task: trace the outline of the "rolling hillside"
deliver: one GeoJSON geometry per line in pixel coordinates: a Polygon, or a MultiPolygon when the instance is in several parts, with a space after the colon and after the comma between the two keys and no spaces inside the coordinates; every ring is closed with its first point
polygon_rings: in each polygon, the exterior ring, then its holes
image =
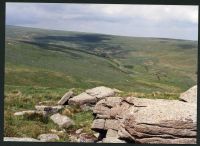
{"type": "MultiPolygon", "coordinates": [[[[197,41],[192,41],[157,38],[147,38],[129,37],[109,35],[63,31],[49,30],[31,28],[12,26],[6,26],[5,71],[4,124],[4,137],[30,137],[37,138],[38,134],[48,133],[52,129],[60,129],[50,120],[45,121],[38,117],[33,117],[29,118],[12,116],[15,112],[34,109],[40,102],[52,105],[56,105],[58,100],[70,89],[74,87],[74,93],[78,94],[87,89],[102,85],[118,89],[123,91],[119,96],[128,96],[130,95],[139,97],[152,98],[177,99],[180,93],[186,90],[196,84],[197,73],[197,41]]],[[[60,141],[69,141],[69,133],[81,128],[87,133],[92,133],[91,128],[93,118],[92,111],[80,112],[78,107],[74,107],[70,110],[74,112],[69,117],[75,121],[75,126],[67,129],[67,133],[60,137],[60,141]]]]}
{"type": "Polygon", "coordinates": [[[5,81],[6,85],[19,86],[31,86],[61,88],[82,88],[84,89],[101,85],[117,88],[124,91],[135,92],[143,92],[147,93],[155,91],[166,92],[181,92],[196,84],[197,60],[197,42],[193,41],[157,38],[149,38],[129,37],[97,34],[93,33],[86,33],[50,30],[12,26],[7,26],[6,29],[6,70],[5,68],[6,76],[5,81]]]}

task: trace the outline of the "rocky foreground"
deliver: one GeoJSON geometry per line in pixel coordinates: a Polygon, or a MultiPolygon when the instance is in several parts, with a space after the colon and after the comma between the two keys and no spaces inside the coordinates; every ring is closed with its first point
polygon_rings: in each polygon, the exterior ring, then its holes
{"type": "MultiPolygon", "coordinates": [[[[46,117],[50,117],[51,120],[61,128],[67,128],[75,123],[68,117],[58,112],[67,106],[78,105],[84,110],[92,110],[94,115],[94,120],[90,128],[97,133],[94,135],[98,138],[94,139],[88,138],[81,133],[81,129],[77,129],[78,139],[74,140],[77,142],[87,142],[110,143],[126,143],[149,144],[196,144],[197,126],[197,86],[192,87],[187,91],[181,94],[179,100],[150,99],[139,98],[135,97],[116,97],[115,94],[120,91],[116,89],[112,89],[103,86],[90,89],[76,96],[74,96],[72,91],[67,92],[60,100],[57,105],[50,106],[40,105],[35,105],[35,110],[21,111],[13,114],[16,116],[21,116],[34,114],[38,114],[46,117]]],[[[59,138],[56,134],[50,133],[38,135],[38,139],[28,138],[5,137],[3,141],[21,141],[42,142],[59,140],[59,138]]]]}

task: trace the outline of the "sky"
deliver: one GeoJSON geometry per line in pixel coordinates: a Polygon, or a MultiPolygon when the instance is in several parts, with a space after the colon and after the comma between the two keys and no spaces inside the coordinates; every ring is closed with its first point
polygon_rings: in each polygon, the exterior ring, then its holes
{"type": "Polygon", "coordinates": [[[13,25],[30,27],[50,29],[61,30],[73,31],[90,32],[108,34],[127,36],[148,37],[166,38],[170,38],[192,40],[198,40],[198,6],[176,5],[139,5],[105,4],[70,4],[48,3],[6,3],[6,25],[13,25]]]}

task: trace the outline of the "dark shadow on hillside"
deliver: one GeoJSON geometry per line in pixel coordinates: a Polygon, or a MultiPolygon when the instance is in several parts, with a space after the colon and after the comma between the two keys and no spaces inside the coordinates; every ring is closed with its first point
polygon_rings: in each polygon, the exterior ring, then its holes
{"type": "Polygon", "coordinates": [[[73,42],[77,43],[75,42],[82,42],[93,43],[97,43],[101,42],[105,40],[110,40],[110,38],[109,37],[104,35],[88,34],[79,34],[81,35],[65,36],[49,36],[35,37],[34,39],[37,41],[60,41],[73,42]]]}
{"type": "Polygon", "coordinates": [[[72,48],[67,47],[59,45],[50,44],[44,43],[39,43],[27,41],[18,41],[20,42],[32,45],[34,45],[41,48],[42,49],[48,50],[51,51],[58,51],[60,52],[69,54],[72,58],[76,59],[80,59],[83,57],[77,53],[73,52],[74,49],[72,48]]]}
{"type": "Polygon", "coordinates": [[[189,49],[194,48],[198,48],[198,45],[196,44],[179,44],[178,47],[182,49],[189,49]]]}

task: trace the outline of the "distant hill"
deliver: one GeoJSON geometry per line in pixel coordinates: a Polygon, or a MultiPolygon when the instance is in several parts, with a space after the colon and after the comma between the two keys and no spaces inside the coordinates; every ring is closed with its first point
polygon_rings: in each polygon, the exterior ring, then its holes
{"type": "Polygon", "coordinates": [[[29,86],[67,88],[80,88],[85,89],[101,85],[117,88],[121,90],[132,92],[143,92],[147,93],[155,91],[166,92],[175,92],[179,93],[187,89],[196,84],[197,76],[197,41],[181,40],[173,39],[153,38],[130,37],[111,35],[106,35],[100,34],[50,30],[13,26],[6,26],[6,52],[5,57],[6,61],[5,78],[5,84],[15,86],[29,86]]]}

